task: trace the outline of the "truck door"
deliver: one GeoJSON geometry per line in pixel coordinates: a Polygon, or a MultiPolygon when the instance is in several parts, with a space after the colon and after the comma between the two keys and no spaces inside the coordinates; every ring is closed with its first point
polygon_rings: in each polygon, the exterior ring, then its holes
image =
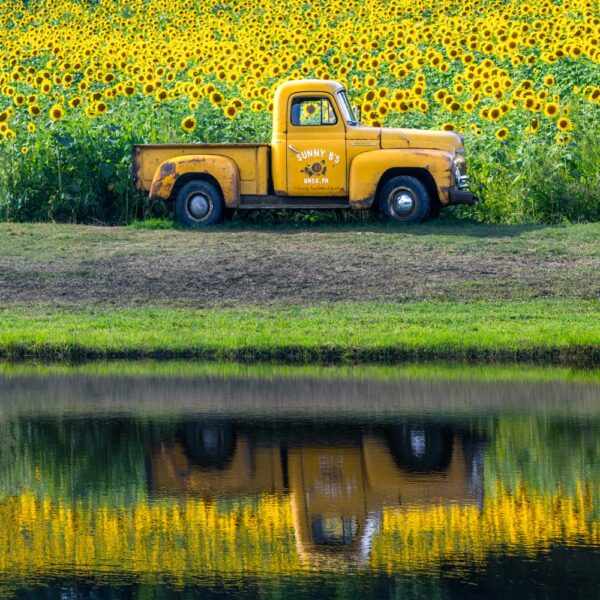
{"type": "Polygon", "coordinates": [[[297,94],[290,97],[286,155],[287,159],[287,191],[289,196],[347,196],[347,184],[345,130],[345,123],[333,98],[326,94],[297,94]]]}
{"type": "Polygon", "coordinates": [[[366,485],[360,447],[345,446],[343,447],[303,447],[291,450],[289,456],[289,476],[292,510],[297,548],[302,558],[322,559],[327,554],[336,553],[342,555],[349,553],[360,553],[360,541],[363,534],[367,508],[366,485]]]}

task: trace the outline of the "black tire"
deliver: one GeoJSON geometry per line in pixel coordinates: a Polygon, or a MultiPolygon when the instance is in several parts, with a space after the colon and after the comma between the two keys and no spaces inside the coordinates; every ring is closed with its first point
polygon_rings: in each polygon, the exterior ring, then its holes
{"type": "Polygon", "coordinates": [[[177,195],[176,204],[176,215],[180,222],[187,226],[199,226],[210,225],[218,223],[223,219],[225,211],[224,203],[219,190],[212,183],[202,180],[195,180],[189,182],[183,186],[177,195]]]}
{"type": "Polygon", "coordinates": [[[231,221],[235,218],[237,211],[237,209],[233,208],[225,208],[224,213],[223,219],[226,221],[231,221]]]}
{"type": "Polygon", "coordinates": [[[183,440],[187,455],[194,463],[202,468],[218,470],[225,468],[231,461],[235,452],[236,436],[234,429],[228,423],[211,423],[191,422],[186,425],[183,434],[183,440]]]}
{"type": "Polygon", "coordinates": [[[406,472],[418,474],[437,473],[444,473],[448,468],[452,459],[453,447],[453,436],[452,431],[449,427],[430,425],[400,425],[388,428],[386,435],[391,453],[398,467],[406,472]]]}
{"type": "Polygon", "coordinates": [[[432,220],[437,219],[440,217],[442,206],[439,202],[432,202],[430,205],[430,209],[428,217],[428,220],[432,220]]]}
{"type": "Polygon", "coordinates": [[[421,223],[428,217],[431,209],[431,200],[426,188],[420,180],[411,176],[395,176],[386,183],[381,191],[379,202],[380,211],[387,217],[395,221],[406,223],[421,223]]]}

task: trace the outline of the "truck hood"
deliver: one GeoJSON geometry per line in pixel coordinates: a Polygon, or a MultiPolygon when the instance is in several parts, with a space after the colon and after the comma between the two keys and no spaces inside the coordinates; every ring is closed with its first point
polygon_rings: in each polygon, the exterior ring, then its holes
{"type": "Polygon", "coordinates": [[[406,148],[433,149],[446,151],[454,153],[459,149],[463,147],[462,139],[457,133],[448,131],[436,131],[412,129],[390,128],[381,128],[381,149],[406,148]]]}
{"type": "Polygon", "coordinates": [[[464,147],[461,137],[455,132],[397,128],[355,127],[348,131],[348,138],[357,145],[367,144],[367,142],[377,142],[382,149],[393,149],[412,148],[441,150],[453,153],[464,147]]]}

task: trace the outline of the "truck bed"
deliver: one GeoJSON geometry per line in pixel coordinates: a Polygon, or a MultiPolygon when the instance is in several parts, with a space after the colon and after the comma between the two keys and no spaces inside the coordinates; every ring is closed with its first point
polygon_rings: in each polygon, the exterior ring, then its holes
{"type": "Polygon", "coordinates": [[[160,164],[177,156],[201,154],[226,156],[234,160],[238,167],[240,174],[242,195],[266,195],[268,190],[270,151],[270,144],[199,144],[141,144],[133,146],[133,174],[136,188],[141,191],[149,191],[155,173],[160,164]]]}

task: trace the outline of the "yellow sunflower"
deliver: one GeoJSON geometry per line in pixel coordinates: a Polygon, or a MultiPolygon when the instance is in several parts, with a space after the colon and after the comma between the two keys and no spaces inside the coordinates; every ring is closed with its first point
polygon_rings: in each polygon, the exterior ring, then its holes
{"type": "Polygon", "coordinates": [[[559,107],[557,103],[551,102],[547,103],[544,107],[544,113],[546,116],[551,118],[557,116],[559,113],[559,107]]]}
{"type": "Polygon", "coordinates": [[[504,140],[509,136],[509,133],[508,128],[504,127],[499,129],[495,132],[495,137],[499,140],[503,141],[504,140]]]}
{"type": "Polygon", "coordinates": [[[237,110],[236,106],[232,103],[225,107],[224,109],[224,113],[227,118],[232,119],[236,116],[237,112],[237,110]]]}
{"type": "Polygon", "coordinates": [[[560,131],[564,132],[569,130],[573,128],[571,121],[567,118],[565,117],[561,117],[557,122],[557,126],[560,131]]]}
{"type": "Polygon", "coordinates": [[[197,123],[195,117],[190,115],[190,116],[184,118],[181,122],[181,126],[184,131],[190,132],[195,130],[197,125],[197,123]]]}
{"type": "Polygon", "coordinates": [[[49,112],[50,118],[54,121],[58,121],[62,119],[64,115],[64,110],[61,104],[54,104],[56,105],[52,106],[49,112]]]}

